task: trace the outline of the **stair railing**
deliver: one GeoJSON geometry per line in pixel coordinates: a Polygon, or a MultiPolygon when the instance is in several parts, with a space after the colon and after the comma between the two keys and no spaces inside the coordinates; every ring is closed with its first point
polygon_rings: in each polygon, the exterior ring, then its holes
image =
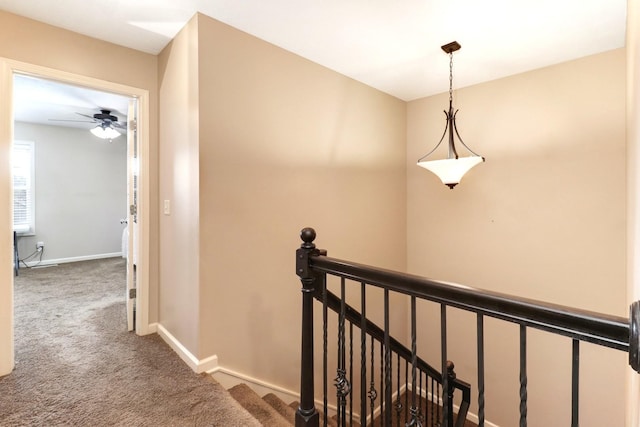
{"type": "MultiPolygon", "coordinates": [[[[302,245],[296,252],[296,273],[302,281],[302,323],[301,390],[300,405],[296,414],[296,427],[318,427],[320,418],[314,400],[314,350],[313,299],[323,300],[323,341],[324,407],[327,411],[327,324],[328,308],[339,313],[338,330],[337,418],[339,426],[353,425],[352,412],[346,410],[346,396],[351,394],[352,377],[346,374],[354,368],[346,365],[346,346],[345,323],[349,322],[349,331],[355,326],[366,332],[361,335],[362,345],[361,364],[370,363],[373,368],[373,341],[380,343],[380,363],[383,367],[379,385],[384,388],[384,397],[380,405],[382,416],[379,426],[392,426],[392,383],[396,381],[396,396],[400,396],[400,360],[410,360],[411,367],[405,367],[405,385],[411,388],[410,416],[405,418],[406,427],[425,426],[425,413],[434,407],[443,412],[430,415],[430,420],[448,427],[453,427],[453,390],[460,389],[462,395],[456,427],[463,425],[470,402],[470,386],[456,378],[452,363],[447,360],[447,306],[475,313],[477,322],[478,420],[479,427],[485,426],[484,371],[484,317],[491,317],[520,325],[519,349],[520,353],[520,427],[527,427],[527,328],[533,328],[572,338],[572,426],[579,426],[579,381],[580,341],[588,342],[628,353],[630,367],[640,373],[640,301],[631,305],[629,318],[608,315],[461,286],[331,258],[314,246],[315,230],[306,227],[301,233],[302,245]],[[417,356],[416,343],[416,299],[427,300],[440,304],[441,344],[442,375],[417,356]],[[411,351],[405,348],[389,335],[389,291],[409,295],[411,302],[411,351]],[[384,329],[377,327],[366,319],[365,289],[369,285],[384,290],[384,329]],[[344,295],[346,281],[362,284],[361,314],[347,304],[344,295]],[[334,296],[326,287],[327,275],[340,277],[341,297],[334,296]],[[443,391],[423,387],[423,372],[427,382],[439,383],[443,391]],[[423,413],[419,401],[421,396],[429,396],[432,400],[423,413]],[[396,355],[398,365],[397,378],[392,378],[392,354],[396,355]],[[371,356],[364,354],[367,336],[371,339],[371,356]]],[[[377,390],[365,391],[366,371],[363,366],[361,370],[360,420],[363,424],[373,420],[373,405],[368,417],[365,401],[376,395],[377,390]]],[[[373,371],[370,375],[373,384],[373,371]]]]}
{"type": "MultiPolygon", "coordinates": [[[[354,425],[354,412],[362,425],[372,425],[376,417],[376,425],[439,426],[454,426],[454,395],[459,392],[460,397],[455,426],[462,426],[465,421],[471,398],[470,385],[456,377],[453,363],[444,359],[442,371],[436,370],[417,355],[415,335],[415,309],[412,316],[413,349],[408,349],[389,334],[389,290],[385,289],[384,301],[385,309],[384,329],[380,327],[366,317],[366,289],[371,283],[361,282],[361,313],[346,302],[345,293],[346,276],[340,279],[340,297],[327,290],[326,276],[332,272],[314,269],[310,257],[326,256],[326,252],[316,249],[313,243],[315,232],[306,228],[302,234],[305,242],[297,252],[297,273],[301,278],[303,295],[301,397],[296,417],[296,426],[318,426],[320,422],[319,414],[314,405],[314,353],[313,298],[323,303],[323,398],[324,414],[328,413],[328,326],[330,313],[337,313],[337,372],[334,384],[336,388],[336,420],[340,426],[354,425]],[[354,327],[360,330],[360,365],[353,369],[354,327]],[[360,388],[359,399],[359,412],[354,409],[352,388],[354,384],[354,371],[359,371],[360,388]],[[380,376],[374,375],[376,364],[380,366],[380,376]]],[[[415,296],[411,302],[415,306],[415,296]]]]}

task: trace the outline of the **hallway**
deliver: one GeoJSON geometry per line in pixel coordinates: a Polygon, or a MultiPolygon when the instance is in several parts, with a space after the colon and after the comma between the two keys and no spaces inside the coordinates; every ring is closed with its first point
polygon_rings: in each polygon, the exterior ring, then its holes
{"type": "Polygon", "coordinates": [[[157,334],[140,337],[126,331],[125,294],[125,261],[119,257],[102,260],[79,262],[44,268],[21,269],[15,280],[15,294],[16,368],[11,374],[0,379],[0,426],[15,426],[71,425],[78,426],[204,426],[227,425],[248,426],[255,422],[227,393],[221,386],[191,371],[157,334]]]}

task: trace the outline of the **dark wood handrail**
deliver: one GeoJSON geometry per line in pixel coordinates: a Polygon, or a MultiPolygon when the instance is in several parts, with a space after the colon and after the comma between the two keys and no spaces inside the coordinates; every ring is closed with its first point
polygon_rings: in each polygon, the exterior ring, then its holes
{"type": "Polygon", "coordinates": [[[378,287],[432,301],[465,310],[516,323],[627,352],[630,350],[630,328],[629,319],[513,296],[425,278],[413,275],[382,269],[316,254],[312,254],[309,258],[310,266],[314,271],[328,273],[358,282],[364,282],[378,287]]]}

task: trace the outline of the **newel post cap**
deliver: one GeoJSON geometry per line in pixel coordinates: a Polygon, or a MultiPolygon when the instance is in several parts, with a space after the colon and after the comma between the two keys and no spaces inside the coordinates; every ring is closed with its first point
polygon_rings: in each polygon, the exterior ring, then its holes
{"type": "Polygon", "coordinates": [[[309,227],[307,227],[302,229],[300,233],[300,237],[304,243],[301,246],[301,248],[306,249],[314,249],[316,245],[312,242],[314,241],[316,237],[316,233],[314,229],[309,227]]]}

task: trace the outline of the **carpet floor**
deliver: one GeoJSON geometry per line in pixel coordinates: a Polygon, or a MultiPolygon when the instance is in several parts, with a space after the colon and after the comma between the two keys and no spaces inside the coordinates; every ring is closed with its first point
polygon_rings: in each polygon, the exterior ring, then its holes
{"type": "Polygon", "coordinates": [[[125,262],[121,257],[103,260],[79,262],[44,268],[21,269],[15,280],[14,310],[16,367],[12,373],[0,379],[0,426],[260,426],[259,422],[245,411],[223,388],[209,377],[195,374],[156,334],[141,337],[126,331],[125,284],[125,262]]]}

